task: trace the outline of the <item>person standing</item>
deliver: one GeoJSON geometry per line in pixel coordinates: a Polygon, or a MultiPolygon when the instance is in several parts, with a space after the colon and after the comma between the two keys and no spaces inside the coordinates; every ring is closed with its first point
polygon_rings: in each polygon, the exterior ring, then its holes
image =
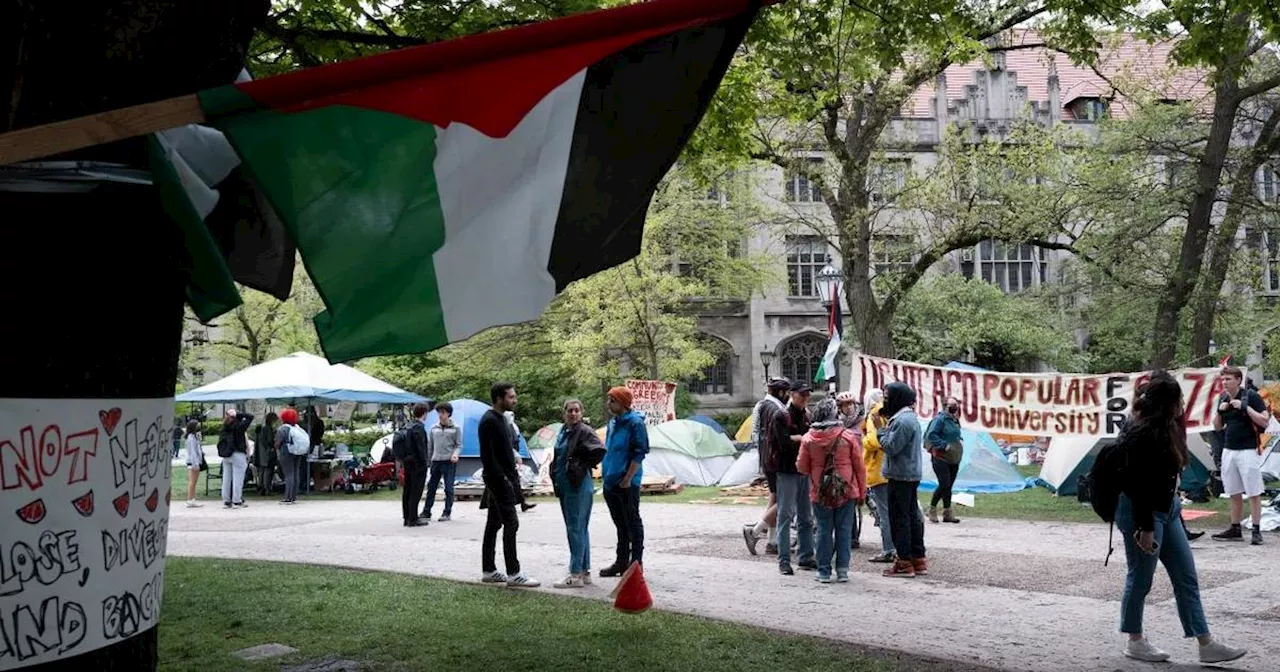
{"type": "Polygon", "coordinates": [[[1244,657],[1246,651],[1228,646],[1212,638],[1202,607],[1194,558],[1181,523],[1181,500],[1177,492],[1178,478],[1189,459],[1186,440],[1182,391],[1177,379],[1163,371],[1156,371],[1138,390],[1131,421],[1125,425],[1117,442],[1121,467],[1119,474],[1120,494],[1115,517],[1115,527],[1121,531],[1125,546],[1127,574],[1121,601],[1121,631],[1128,635],[1124,656],[1148,662],[1164,662],[1171,657],[1145,640],[1142,620],[1146,597],[1151,588],[1157,561],[1163,564],[1169,576],[1185,636],[1198,638],[1200,663],[1225,663],[1244,657]]]}
{"type": "Polygon", "coordinates": [[[462,447],[462,437],[461,430],[452,420],[453,406],[447,402],[441,402],[435,408],[439,420],[428,430],[428,443],[431,462],[430,477],[427,487],[427,496],[421,517],[428,521],[432,519],[432,510],[438,488],[442,480],[444,484],[444,509],[439,522],[450,522],[454,500],[456,469],[462,447]]]}
{"type": "Polygon", "coordinates": [[[875,419],[878,425],[877,437],[886,457],[883,472],[888,481],[888,507],[897,558],[893,566],[884,572],[885,576],[910,578],[928,573],[924,535],[924,522],[920,509],[917,493],[922,472],[921,459],[923,440],[918,418],[915,412],[916,392],[901,381],[886,385],[884,404],[875,419]]]}
{"type": "Polygon", "coordinates": [[[591,585],[590,562],[589,524],[593,497],[593,483],[589,473],[603,459],[604,448],[596,432],[582,420],[583,409],[580,400],[570,399],[563,404],[564,423],[556,438],[550,469],[553,487],[559,502],[566,529],[570,554],[569,575],[553,585],[557,588],[576,588],[591,585]]]}
{"type": "Polygon", "coordinates": [[[295,455],[289,451],[289,445],[292,441],[292,431],[297,427],[299,420],[299,414],[295,408],[286,408],[280,412],[281,425],[275,430],[274,438],[271,443],[275,448],[284,478],[285,488],[281,504],[292,505],[296,503],[300,475],[299,462],[306,459],[305,455],[295,455]]]}
{"type": "Polygon", "coordinates": [[[222,483],[221,493],[225,509],[244,508],[243,491],[248,462],[247,457],[248,450],[246,432],[250,426],[254,417],[251,413],[239,413],[233,408],[226,412],[219,438],[219,455],[224,456],[221,469],[222,483]]]}
{"type": "Polygon", "coordinates": [[[1238,367],[1230,366],[1223,369],[1223,382],[1225,391],[1219,400],[1218,411],[1214,421],[1215,430],[1222,433],[1222,448],[1221,473],[1224,491],[1230,498],[1231,526],[1223,532],[1213,535],[1213,539],[1221,541],[1242,541],[1243,499],[1247,496],[1250,502],[1252,527],[1251,542],[1254,546],[1264,544],[1261,529],[1261,496],[1264,490],[1264,480],[1261,473],[1263,449],[1260,442],[1260,433],[1266,428],[1269,419],[1265,403],[1257,392],[1242,387],[1243,373],[1238,367]]]}
{"type": "Polygon", "coordinates": [[[784,575],[795,575],[791,562],[791,525],[795,521],[798,540],[798,568],[805,570],[817,569],[814,553],[814,521],[810,494],[809,479],[798,471],[796,466],[802,437],[808,430],[810,418],[807,406],[810,391],[807,385],[802,384],[790,391],[791,400],[786,410],[775,415],[769,431],[777,461],[778,539],[779,572],[784,575]]]}
{"type": "Polygon", "coordinates": [[[835,581],[842,583],[848,582],[852,532],[855,502],[860,502],[866,494],[866,477],[859,434],[854,430],[844,427],[834,401],[828,397],[820,402],[813,413],[811,427],[802,440],[797,461],[797,471],[809,480],[810,497],[817,522],[817,581],[829,584],[832,580],[832,557],[834,552],[835,581]]]}
{"type": "Polygon", "coordinates": [[[181,420],[175,419],[174,427],[171,434],[172,442],[172,459],[178,459],[182,448],[184,434],[183,427],[181,420]]]}
{"type": "Polygon", "coordinates": [[[790,389],[790,382],[784,378],[773,378],[768,383],[766,396],[753,408],[751,437],[752,443],[757,448],[760,473],[764,475],[769,494],[766,510],[757,523],[744,525],[743,536],[750,555],[757,555],[757,545],[761,538],[766,538],[766,554],[777,554],[777,501],[776,492],[777,462],[768,436],[774,414],[785,410],[785,400],[790,389]]]}
{"type": "Polygon", "coordinates": [[[614,564],[600,571],[600,577],[620,577],[632,562],[643,563],[644,532],[639,510],[643,460],[650,450],[644,416],[632,409],[633,393],[629,388],[619,386],[608,390],[607,405],[612,417],[608,423],[605,442],[606,452],[602,464],[604,498],[617,531],[618,540],[614,564]]]}
{"type": "Polygon", "coordinates": [[[190,420],[187,424],[185,432],[185,463],[188,470],[187,508],[197,508],[201,506],[196,500],[196,489],[201,468],[204,461],[203,457],[202,438],[200,432],[201,426],[198,421],[190,420]]]}
{"type": "Polygon", "coordinates": [[[257,488],[260,495],[266,496],[271,494],[273,479],[276,468],[278,462],[275,437],[279,427],[279,419],[276,413],[268,411],[255,436],[255,443],[254,458],[257,488]]]}
{"type": "Polygon", "coordinates": [[[935,416],[926,433],[925,442],[932,458],[932,466],[937,479],[938,485],[931,499],[931,505],[928,511],[928,521],[938,524],[937,507],[940,501],[943,505],[943,522],[960,523],[959,519],[955,517],[952,507],[952,492],[958,473],[963,455],[962,435],[959,421],[960,403],[955,397],[947,399],[945,408],[935,416]]]}
{"type": "Polygon", "coordinates": [[[413,420],[408,423],[407,434],[408,444],[402,467],[405,475],[402,497],[402,507],[403,525],[407,527],[426,526],[429,520],[419,518],[418,505],[421,500],[426,481],[430,454],[428,446],[428,436],[424,424],[427,408],[426,404],[418,403],[412,409],[413,420]]]}
{"type": "Polygon", "coordinates": [[[880,530],[882,549],[880,554],[872,556],[868,561],[874,563],[893,563],[896,557],[893,540],[888,500],[888,482],[883,474],[884,452],[879,442],[876,424],[876,419],[882,406],[883,394],[879,389],[870,390],[864,399],[868,414],[864,424],[863,449],[863,459],[867,474],[868,496],[875,509],[876,520],[880,530]]]}
{"type": "Polygon", "coordinates": [[[514,410],[517,402],[517,394],[513,384],[499,381],[490,388],[491,407],[478,422],[479,445],[488,514],[482,540],[482,582],[492,584],[503,583],[510,587],[529,588],[540,586],[540,582],[522,573],[516,547],[519,524],[516,506],[522,502],[520,481],[512,449],[512,439],[508,423],[503,413],[514,410]],[[499,529],[503,534],[503,548],[506,573],[498,572],[496,565],[496,542],[499,529]]]}

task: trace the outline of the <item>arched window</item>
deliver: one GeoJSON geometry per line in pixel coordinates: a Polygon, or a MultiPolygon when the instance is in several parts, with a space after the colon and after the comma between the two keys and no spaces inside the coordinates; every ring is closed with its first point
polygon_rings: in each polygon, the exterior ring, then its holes
{"type": "Polygon", "coordinates": [[[826,349],[826,341],[821,337],[814,335],[804,335],[786,342],[780,349],[777,355],[782,375],[795,383],[807,383],[812,384],[820,366],[826,349]]]}
{"type": "Polygon", "coordinates": [[[692,394],[704,395],[709,394],[732,394],[732,348],[728,343],[718,338],[707,336],[703,338],[703,346],[708,348],[716,358],[715,362],[703,370],[700,374],[685,381],[688,391],[692,394]]]}

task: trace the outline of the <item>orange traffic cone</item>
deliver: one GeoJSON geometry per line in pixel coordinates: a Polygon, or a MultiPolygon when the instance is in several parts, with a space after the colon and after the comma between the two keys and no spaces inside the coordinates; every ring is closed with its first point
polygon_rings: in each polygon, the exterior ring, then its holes
{"type": "Polygon", "coordinates": [[[615,598],[615,609],[627,613],[640,613],[649,609],[653,604],[653,600],[644,578],[642,566],[639,562],[633,562],[622,576],[619,582],[610,595],[615,598]]]}

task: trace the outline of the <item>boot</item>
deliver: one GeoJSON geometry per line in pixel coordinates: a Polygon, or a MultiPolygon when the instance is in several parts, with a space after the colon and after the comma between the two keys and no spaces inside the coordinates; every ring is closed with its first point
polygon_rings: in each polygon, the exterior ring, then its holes
{"type": "Polygon", "coordinates": [[[910,560],[914,571],[917,576],[924,576],[928,575],[928,564],[926,558],[923,557],[910,560]]]}
{"type": "Polygon", "coordinates": [[[943,511],[943,522],[950,523],[959,523],[960,519],[956,518],[954,515],[954,510],[951,508],[945,508],[943,511]]]}
{"type": "Polygon", "coordinates": [[[912,561],[908,560],[896,560],[894,565],[884,571],[883,574],[885,577],[908,578],[914,578],[916,575],[912,561]]]}
{"type": "Polygon", "coordinates": [[[937,510],[936,506],[931,506],[928,510],[927,515],[928,521],[935,524],[940,522],[937,514],[937,510]]]}

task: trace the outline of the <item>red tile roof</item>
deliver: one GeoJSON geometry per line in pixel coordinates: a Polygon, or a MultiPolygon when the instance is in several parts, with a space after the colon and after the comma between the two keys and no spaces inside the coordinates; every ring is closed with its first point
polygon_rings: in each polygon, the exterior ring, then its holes
{"type": "MultiPolygon", "coordinates": [[[[1084,97],[1111,97],[1112,87],[1107,78],[1121,90],[1110,110],[1114,116],[1124,117],[1124,93],[1140,89],[1155,93],[1158,98],[1205,103],[1212,94],[1203,72],[1192,69],[1172,67],[1168,57],[1175,42],[1148,43],[1132,34],[1120,34],[1113,37],[1103,37],[1104,46],[1099,55],[1098,68],[1106,77],[1101,77],[1087,66],[1075,66],[1066,54],[1041,47],[1032,47],[1002,52],[1005,59],[1005,71],[1016,76],[1017,86],[1026,88],[1028,101],[1044,104],[1049,101],[1049,80],[1051,64],[1055,66],[1059,79],[1059,101],[1062,119],[1074,119],[1068,107],[1072,100],[1084,97]]],[[[965,99],[965,86],[975,84],[974,73],[988,68],[982,59],[949,67],[945,70],[948,105],[965,99]]],[[[903,116],[914,118],[932,118],[935,86],[932,81],[916,91],[904,108],[903,116]]],[[[1013,33],[1012,43],[1018,45],[1043,45],[1042,37],[1035,31],[1024,30],[1013,33]]]]}

